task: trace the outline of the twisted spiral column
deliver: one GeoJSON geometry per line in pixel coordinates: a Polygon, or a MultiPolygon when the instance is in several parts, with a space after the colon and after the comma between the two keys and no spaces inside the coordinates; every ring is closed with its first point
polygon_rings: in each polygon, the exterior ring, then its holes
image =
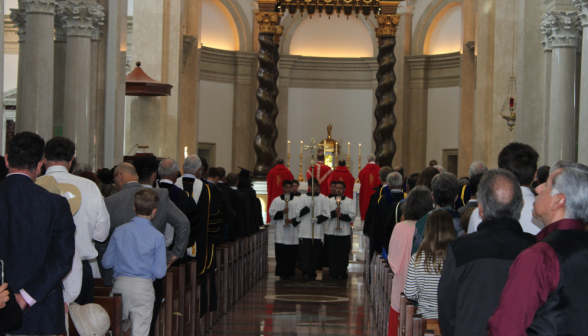
{"type": "Polygon", "coordinates": [[[275,149],[275,144],[279,134],[276,123],[276,120],[279,113],[277,102],[277,98],[279,94],[278,81],[279,76],[279,72],[278,63],[280,58],[279,49],[280,39],[282,35],[283,31],[283,26],[276,26],[275,31],[273,37],[274,44],[275,46],[273,54],[274,68],[272,72],[272,76],[274,83],[274,87],[272,91],[272,97],[274,104],[274,108],[272,112],[271,117],[272,124],[275,130],[272,135],[270,142],[270,146],[273,151],[273,158],[277,157],[278,155],[275,149]]]}
{"type": "Polygon", "coordinates": [[[254,147],[256,155],[256,161],[254,169],[254,177],[259,178],[265,178],[271,168],[276,156],[275,147],[275,141],[277,138],[277,128],[275,124],[275,119],[277,112],[273,96],[275,85],[273,74],[275,67],[274,56],[275,45],[273,39],[275,28],[275,24],[279,22],[280,13],[256,12],[256,20],[260,26],[259,39],[260,48],[258,53],[259,69],[257,73],[258,83],[258,88],[256,92],[256,98],[258,103],[258,107],[255,115],[255,119],[257,127],[257,133],[254,140],[254,147]],[[274,109],[276,109],[276,115],[274,116],[274,109]]]}
{"type": "Polygon", "coordinates": [[[394,54],[394,48],[396,44],[396,33],[399,20],[399,16],[395,15],[377,15],[378,24],[377,35],[380,41],[378,60],[379,65],[377,73],[378,85],[376,91],[377,106],[374,112],[376,120],[376,126],[373,133],[373,137],[376,145],[376,163],[380,166],[391,166],[393,158],[396,152],[396,144],[393,137],[394,130],[396,126],[396,118],[394,112],[394,106],[396,102],[396,95],[394,91],[394,85],[396,81],[396,76],[394,72],[394,66],[396,62],[396,58],[394,54]]]}

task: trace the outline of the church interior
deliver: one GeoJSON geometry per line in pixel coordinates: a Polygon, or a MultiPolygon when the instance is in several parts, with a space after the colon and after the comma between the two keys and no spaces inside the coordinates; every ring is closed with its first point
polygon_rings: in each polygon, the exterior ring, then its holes
{"type": "MultiPolygon", "coordinates": [[[[498,167],[497,157],[503,148],[513,142],[528,144],[538,152],[538,167],[563,160],[588,164],[588,114],[588,70],[588,16],[588,0],[89,0],[1,0],[4,14],[2,68],[3,116],[0,137],[0,155],[6,155],[12,138],[23,130],[36,133],[46,140],[60,135],[76,143],[76,161],[90,165],[93,171],[114,166],[147,153],[176,160],[181,170],[188,155],[196,154],[212,167],[224,167],[227,173],[248,169],[261,206],[265,228],[247,247],[241,246],[245,271],[253,273],[249,279],[237,270],[237,251],[227,247],[218,266],[222,302],[218,312],[180,322],[171,316],[181,309],[170,304],[160,315],[162,326],[157,335],[187,335],[191,332],[214,335],[388,335],[392,272],[384,256],[370,258],[360,210],[360,173],[373,153],[378,166],[403,167],[404,178],[423,171],[432,160],[459,179],[469,174],[471,163],[481,161],[490,169],[498,167]],[[272,199],[267,175],[280,157],[304,194],[313,187],[307,176],[321,153],[334,170],[341,158],[357,182],[351,186],[357,211],[352,228],[347,281],[330,281],[323,270],[316,282],[303,283],[299,278],[285,281],[276,275],[275,229],[269,216],[272,199]],[[231,292],[236,279],[244,280],[244,287],[231,292]]],[[[404,302],[400,325],[401,335],[441,335],[424,329],[413,304],[404,302]]]]}

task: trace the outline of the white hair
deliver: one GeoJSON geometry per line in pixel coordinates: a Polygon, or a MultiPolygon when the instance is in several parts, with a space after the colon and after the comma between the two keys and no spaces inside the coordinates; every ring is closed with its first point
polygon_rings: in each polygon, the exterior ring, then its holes
{"type": "Polygon", "coordinates": [[[386,180],[387,184],[389,187],[390,188],[402,187],[402,183],[403,181],[402,176],[400,173],[396,172],[392,172],[388,174],[386,180]]]}
{"type": "Polygon", "coordinates": [[[437,168],[435,169],[439,170],[440,173],[444,173],[446,172],[445,168],[440,165],[435,165],[434,168],[437,168]]]}
{"type": "Polygon", "coordinates": [[[569,162],[560,162],[553,166],[556,166],[563,171],[560,174],[553,178],[553,182],[552,186],[551,195],[561,194],[565,195],[565,217],[569,219],[575,219],[580,220],[585,223],[588,222],[588,167],[579,163],[569,162]]]}
{"type": "Polygon", "coordinates": [[[174,160],[170,158],[160,161],[158,168],[158,173],[161,178],[166,177],[173,176],[177,174],[179,170],[179,166],[177,162],[174,160]]]}
{"type": "Polygon", "coordinates": [[[367,155],[367,158],[368,162],[373,162],[377,159],[376,158],[375,154],[371,153],[367,155]]]}
{"type": "Polygon", "coordinates": [[[193,174],[195,175],[197,171],[201,168],[202,164],[202,162],[200,158],[196,155],[190,155],[185,159],[183,167],[184,170],[184,174],[193,174]]]}
{"type": "Polygon", "coordinates": [[[481,174],[485,174],[488,170],[487,166],[482,162],[480,161],[476,161],[471,164],[469,168],[469,173],[470,177],[481,174]]]}

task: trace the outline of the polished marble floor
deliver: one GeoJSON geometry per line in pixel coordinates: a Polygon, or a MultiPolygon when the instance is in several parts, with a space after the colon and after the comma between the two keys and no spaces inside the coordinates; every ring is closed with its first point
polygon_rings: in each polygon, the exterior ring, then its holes
{"type": "MultiPolygon", "coordinates": [[[[322,334],[345,335],[373,335],[375,331],[369,305],[369,298],[364,284],[363,269],[363,262],[359,260],[355,262],[351,261],[348,271],[349,279],[345,281],[335,281],[319,272],[317,281],[306,283],[302,283],[301,273],[295,278],[281,280],[274,275],[275,265],[275,259],[269,259],[269,274],[256,284],[212,329],[211,335],[317,335],[322,334]]],[[[271,253],[274,247],[270,244],[271,253]]],[[[329,273],[326,268],[324,273],[329,273]]]]}

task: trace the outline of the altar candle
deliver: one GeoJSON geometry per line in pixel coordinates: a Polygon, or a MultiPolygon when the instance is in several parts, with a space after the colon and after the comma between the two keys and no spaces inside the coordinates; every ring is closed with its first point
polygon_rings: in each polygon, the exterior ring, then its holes
{"type": "Polygon", "coordinates": [[[301,141],[300,153],[302,156],[303,152],[303,141],[301,141]]]}
{"type": "Polygon", "coordinates": [[[361,144],[359,144],[359,156],[361,156],[361,144]]]}
{"type": "Polygon", "coordinates": [[[288,156],[290,153],[290,142],[288,139],[288,156]]]}
{"type": "Polygon", "coordinates": [[[348,142],[348,157],[350,154],[350,142],[348,142]]]}

